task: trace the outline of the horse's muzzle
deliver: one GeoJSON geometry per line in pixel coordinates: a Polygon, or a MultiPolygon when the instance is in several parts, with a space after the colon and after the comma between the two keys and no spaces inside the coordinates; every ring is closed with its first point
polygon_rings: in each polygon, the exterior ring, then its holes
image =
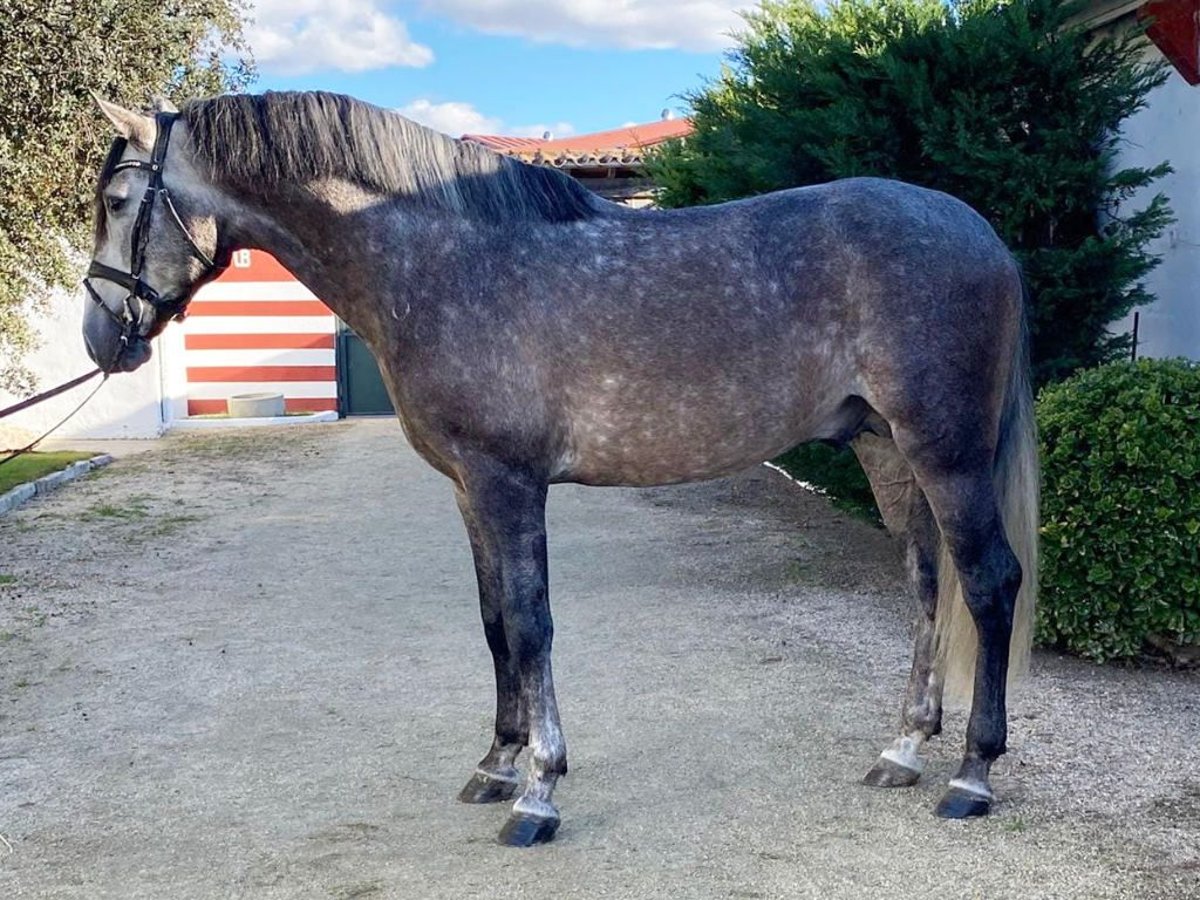
{"type": "Polygon", "coordinates": [[[131,372],[139,368],[152,357],[152,349],[149,341],[140,337],[132,337],[119,355],[112,368],[113,372],[131,372]]]}

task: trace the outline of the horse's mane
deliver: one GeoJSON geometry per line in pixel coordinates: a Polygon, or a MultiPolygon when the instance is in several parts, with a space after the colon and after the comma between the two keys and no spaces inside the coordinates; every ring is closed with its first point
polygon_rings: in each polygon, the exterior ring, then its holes
{"type": "Polygon", "coordinates": [[[563,173],[500,156],[481,145],[455,140],[394,113],[339,94],[320,92],[268,92],[261,95],[226,95],[187,103],[181,110],[196,156],[214,180],[255,194],[284,182],[301,182],[324,178],[340,178],[381,193],[408,198],[424,205],[492,221],[537,220],[559,222],[585,219],[599,213],[603,201],[563,173]]]}

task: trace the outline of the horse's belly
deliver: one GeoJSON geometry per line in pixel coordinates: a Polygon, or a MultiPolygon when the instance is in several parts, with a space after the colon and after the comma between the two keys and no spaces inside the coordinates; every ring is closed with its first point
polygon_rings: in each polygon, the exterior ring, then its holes
{"type": "Polygon", "coordinates": [[[805,440],[823,436],[821,410],[803,413],[795,403],[788,409],[760,403],[737,407],[715,403],[690,407],[666,405],[641,411],[609,410],[606,415],[589,410],[573,417],[568,427],[569,440],[554,480],[599,485],[649,486],[700,480],[731,474],[771,458],[805,440]]]}

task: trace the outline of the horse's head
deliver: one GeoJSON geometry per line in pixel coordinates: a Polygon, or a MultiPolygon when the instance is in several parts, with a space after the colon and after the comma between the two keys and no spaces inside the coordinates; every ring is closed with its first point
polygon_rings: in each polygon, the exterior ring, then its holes
{"type": "Polygon", "coordinates": [[[101,109],[118,131],[98,181],[96,192],[96,230],[93,257],[84,284],[87,295],[83,332],[90,357],[106,371],[132,371],[151,358],[150,342],[172,318],[182,318],[195,288],[216,275],[228,263],[230,248],[222,244],[215,192],[193,164],[187,149],[186,130],[172,109],[149,117],[96,98],[101,109]]]}

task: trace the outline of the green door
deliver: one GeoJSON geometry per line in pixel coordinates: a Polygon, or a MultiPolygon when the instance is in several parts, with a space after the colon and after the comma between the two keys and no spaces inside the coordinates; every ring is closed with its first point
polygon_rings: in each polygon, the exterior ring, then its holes
{"type": "Polygon", "coordinates": [[[342,416],[355,415],[391,415],[394,411],[374,357],[360,337],[351,330],[349,326],[339,320],[336,347],[336,359],[339,399],[339,411],[342,416]]]}

